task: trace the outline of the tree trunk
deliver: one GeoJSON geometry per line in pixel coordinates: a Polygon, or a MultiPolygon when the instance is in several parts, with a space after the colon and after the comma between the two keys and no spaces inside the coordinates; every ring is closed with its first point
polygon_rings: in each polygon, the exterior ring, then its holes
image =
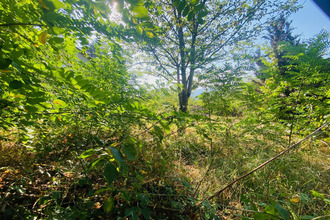
{"type": "Polygon", "coordinates": [[[185,112],[187,112],[188,108],[188,103],[190,95],[186,90],[182,90],[179,94],[179,101],[180,107],[180,111],[185,112]]]}

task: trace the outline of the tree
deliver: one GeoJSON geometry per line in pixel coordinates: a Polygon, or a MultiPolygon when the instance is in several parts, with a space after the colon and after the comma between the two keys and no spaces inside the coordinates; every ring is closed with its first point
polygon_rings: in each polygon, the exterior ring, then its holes
{"type": "Polygon", "coordinates": [[[153,38],[143,38],[146,43],[140,45],[141,49],[153,58],[152,64],[157,64],[159,74],[168,80],[176,83],[178,90],[179,102],[181,111],[186,112],[188,108],[188,102],[193,89],[197,87],[196,78],[201,75],[209,73],[208,68],[218,67],[222,62],[227,60],[231,55],[228,51],[232,45],[236,45],[242,41],[250,39],[256,35],[261,29],[259,20],[263,19],[268,15],[282,9],[291,10],[295,1],[290,1],[285,4],[281,2],[255,1],[243,1],[237,0],[233,1],[207,0],[194,0],[188,1],[184,0],[156,1],[148,0],[145,4],[149,11],[151,23],[146,22],[142,25],[138,26],[138,31],[144,36],[148,36],[153,38]],[[156,25],[157,29],[151,29],[152,25],[156,25]]]}
{"type": "Polygon", "coordinates": [[[276,20],[270,23],[267,29],[269,35],[264,38],[269,39],[270,49],[265,56],[256,62],[260,69],[255,73],[262,83],[259,83],[259,92],[265,95],[264,99],[269,101],[268,109],[275,119],[283,122],[289,125],[290,129],[289,142],[290,142],[294,127],[299,127],[304,126],[313,129],[317,123],[322,123],[327,114],[327,103],[328,95],[326,94],[328,81],[329,67],[329,60],[324,58],[329,46],[328,38],[329,34],[325,32],[321,32],[318,36],[305,42],[300,43],[297,36],[293,36],[291,24],[285,15],[281,14],[276,20]]]}
{"type": "Polygon", "coordinates": [[[329,92],[330,86],[329,79],[330,73],[329,59],[325,58],[327,52],[329,48],[329,33],[325,32],[321,32],[318,36],[303,43],[293,45],[282,41],[281,48],[281,58],[286,60],[280,65],[277,64],[277,59],[273,59],[268,61],[264,61],[265,66],[263,69],[268,75],[264,85],[260,87],[262,92],[261,96],[265,105],[265,113],[270,114],[273,120],[277,120],[284,123],[290,127],[289,142],[291,141],[291,137],[294,129],[299,131],[299,128],[304,127],[304,131],[308,132],[316,127],[320,126],[330,114],[329,109],[329,92]]]}
{"type": "MultiPolygon", "coordinates": [[[[282,48],[287,44],[292,46],[294,45],[298,45],[299,41],[298,36],[293,36],[292,31],[294,30],[291,26],[292,21],[288,21],[288,17],[284,14],[280,14],[278,18],[271,22],[267,28],[268,35],[264,36],[265,39],[269,40],[270,46],[270,53],[266,55],[271,59],[273,59],[279,69],[281,75],[284,76],[287,70],[286,67],[288,64],[288,58],[284,57],[285,52],[282,48]]],[[[260,53],[259,51],[258,59],[256,63],[258,67],[262,70],[255,72],[256,76],[263,81],[270,77],[263,69],[265,66],[263,62],[263,58],[260,59],[260,53]]]]}
{"type": "MultiPolygon", "coordinates": [[[[104,1],[82,0],[83,1],[69,0],[64,1],[56,0],[22,1],[15,0],[5,0],[0,2],[0,88],[0,126],[6,129],[11,127],[31,125],[39,118],[46,115],[55,107],[60,107],[65,104],[57,98],[50,91],[61,90],[76,94],[77,87],[85,98],[91,97],[97,101],[108,101],[106,91],[100,91],[99,87],[89,79],[85,69],[78,65],[80,61],[76,57],[78,47],[85,51],[91,37],[93,35],[106,39],[104,42],[108,51],[104,52],[106,60],[110,57],[114,60],[94,65],[95,69],[99,70],[102,65],[114,65],[113,72],[120,72],[122,77],[117,73],[114,81],[123,83],[117,86],[118,88],[126,84],[129,77],[122,65],[121,49],[114,39],[123,38],[132,35],[121,26],[111,21],[108,16],[111,11],[109,4],[104,1]]],[[[137,6],[133,5],[125,11],[134,10],[134,16],[140,16],[142,12],[136,11],[137,6]]],[[[129,5],[131,1],[118,1],[123,10],[123,5],[129,5]]],[[[128,21],[135,17],[127,15],[128,21]]],[[[105,68],[104,73],[109,69],[105,68]]]]}

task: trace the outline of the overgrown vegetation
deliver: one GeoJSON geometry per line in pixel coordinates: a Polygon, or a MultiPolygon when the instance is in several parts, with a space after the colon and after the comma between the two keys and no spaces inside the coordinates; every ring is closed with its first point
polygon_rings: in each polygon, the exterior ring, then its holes
{"type": "Polygon", "coordinates": [[[324,32],[305,42],[292,37],[287,15],[299,8],[294,2],[250,1],[145,1],[43,0],[33,1],[3,0],[0,6],[0,219],[325,219],[329,218],[329,140],[330,93],[328,52],[329,46],[329,34],[324,32]],[[156,70],[153,74],[179,78],[147,86],[137,83],[137,70],[127,70],[127,50],[133,45],[147,53],[151,52],[157,63],[143,68],[156,70]],[[262,16],[268,24],[268,36],[270,46],[263,45],[257,56],[251,52],[242,54],[250,44],[249,40],[266,27],[256,23],[262,16]],[[303,138],[303,142],[264,166],[256,168],[303,138]],[[198,98],[190,98],[192,89],[197,87],[206,89],[198,98]],[[256,77],[249,76],[245,76],[246,71],[253,71],[256,77]],[[277,20],[268,20],[269,16],[279,14],[277,20]],[[167,27],[162,24],[173,16],[167,27]],[[257,65],[247,66],[248,61],[257,65]]]}

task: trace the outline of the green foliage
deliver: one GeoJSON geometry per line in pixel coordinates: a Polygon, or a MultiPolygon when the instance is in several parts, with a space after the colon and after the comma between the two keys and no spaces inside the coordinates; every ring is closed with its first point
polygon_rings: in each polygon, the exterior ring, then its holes
{"type": "Polygon", "coordinates": [[[217,68],[214,68],[213,72],[206,76],[200,78],[205,81],[205,87],[211,91],[204,92],[200,97],[203,102],[203,106],[205,110],[205,113],[217,115],[228,116],[237,116],[241,115],[243,109],[241,104],[240,97],[242,94],[242,79],[243,71],[239,68],[234,68],[227,64],[225,68],[221,69],[217,68]]]}
{"type": "MultiPolygon", "coordinates": [[[[95,219],[99,218],[122,219],[212,219],[233,218],[237,215],[243,218],[270,219],[308,218],[327,215],[329,202],[325,187],[328,176],[324,162],[327,158],[319,147],[327,141],[327,133],[323,131],[322,142],[311,142],[305,145],[302,151],[250,176],[213,200],[204,200],[219,188],[255,167],[273,155],[286,144],[284,117],[294,117],[302,127],[309,123],[310,128],[327,120],[328,94],[323,92],[328,89],[328,60],[322,58],[321,52],[327,48],[326,34],[304,45],[283,45],[283,56],[290,61],[286,75],[279,76],[277,68],[266,68],[269,77],[263,87],[241,82],[242,67],[210,65],[222,57],[223,53],[203,46],[206,37],[215,44],[215,50],[234,44],[250,35],[227,37],[226,31],[235,33],[242,25],[251,21],[250,15],[262,16],[261,6],[277,8],[277,4],[267,4],[262,1],[249,4],[242,2],[208,1],[206,5],[199,1],[172,1],[163,8],[160,2],[134,0],[116,1],[117,9],[125,23],[115,24],[109,18],[112,8],[107,1],[81,0],[43,0],[33,1],[3,0],[0,6],[0,219],[36,218],[47,219],[95,219]],[[177,84],[168,87],[160,84],[152,88],[143,88],[135,83],[134,73],[127,71],[121,45],[123,40],[131,43],[145,41],[145,46],[164,45],[166,37],[174,37],[176,30],[180,30],[186,46],[195,41],[195,46],[188,48],[169,43],[170,52],[184,52],[183,56],[174,58],[179,63],[183,60],[189,73],[190,85],[177,84]],[[178,99],[175,94],[192,91],[194,74],[204,86],[211,90],[195,102],[195,111],[177,111],[178,99]],[[217,22],[200,32],[200,39],[186,27],[201,28],[218,19],[220,15],[229,18],[217,22]],[[176,13],[172,18],[179,23],[165,22],[166,16],[172,13],[171,8],[176,13]],[[220,31],[216,36],[211,34],[215,29],[220,31]],[[285,164],[292,164],[291,171],[285,164]],[[228,211],[231,206],[237,211],[228,211]],[[287,109],[293,112],[284,114],[287,109]],[[287,91],[289,95],[281,97],[287,91]]],[[[167,57],[172,53],[163,53],[161,58],[167,57]]],[[[248,30],[243,28],[244,33],[253,33],[248,30]]],[[[165,69],[158,63],[161,71],[165,69]]]]}
{"type": "Polygon", "coordinates": [[[305,44],[292,45],[282,44],[281,48],[283,56],[287,59],[287,65],[281,67],[286,69],[285,74],[281,74],[279,69],[273,67],[275,63],[271,62],[267,63],[268,69],[265,70],[270,72],[270,77],[266,80],[265,85],[260,88],[264,95],[263,99],[267,104],[264,110],[272,114],[273,120],[278,120],[282,121],[290,126],[294,124],[296,130],[300,130],[302,127],[307,128],[306,132],[310,131],[324,123],[329,114],[329,96],[325,91],[329,91],[329,63],[328,59],[323,58],[324,54],[328,49],[328,33],[323,33],[305,44]]]}

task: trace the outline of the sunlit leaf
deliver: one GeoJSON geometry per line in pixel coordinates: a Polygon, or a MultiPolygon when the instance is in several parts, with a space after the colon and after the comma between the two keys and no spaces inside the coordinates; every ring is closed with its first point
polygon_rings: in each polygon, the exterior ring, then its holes
{"type": "Polygon", "coordinates": [[[54,102],[53,103],[58,106],[63,107],[65,107],[67,105],[63,100],[57,99],[52,101],[54,102]]]}
{"type": "Polygon", "coordinates": [[[144,33],[143,32],[143,28],[141,26],[137,26],[137,29],[140,34],[144,33]]]}
{"type": "Polygon", "coordinates": [[[39,4],[44,8],[48,10],[51,9],[46,5],[45,4],[43,1],[44,0],[38,0],[39,4]]]}
{"type": "Polygon", "coordinates": [[[299,197],[295,197],[289,200],[292,202],[297,203],[301,200],[300,199],[299,197]]]}
{"type": "Polygon", "coordinates": [[[95,153],[95,150],[94,149],[91,149],[87,150],[80,155],[81,156],[79,157],[83,159],[91,156],[95,153]]]}
{"type": "Polygon", "coordinates": [[[47,34],[48,33],[44,32],[40,34],[38,40],[39,38],[39,42],[43,44],[47,43],[46,42],[46,38],[47,34]]]}
{"type": "Polygon", "coordinates": [[[141,5],[136,5],[138,6],[133,6],[131,10],[131,11],[135,13],[135,17],[138,18],[146,18],[150,17],[148,15],[148,11],[145,7],[141,5]]]}
{"type": "Polygon", "coordinates": [[[152,32],[148,32],[146,33],[149,38],[154,38],[154,34],[152,32]]]}
{"type": "Polygon", "coordinates": [[[90,164],[88,168],[88,171],[92,170],[94,167],[102,165],[105,161],[105,159],[103,158],[99,158],[99,159],[90,164]]]}
{"type": "Polygon", "coordinates": [[[55,8],[55,9],[59,9],[67,7],[66,6],[64,3],[58,0],[47,0],[50,1],[52,4],[53,2],[53,4],[55,8]]]}

